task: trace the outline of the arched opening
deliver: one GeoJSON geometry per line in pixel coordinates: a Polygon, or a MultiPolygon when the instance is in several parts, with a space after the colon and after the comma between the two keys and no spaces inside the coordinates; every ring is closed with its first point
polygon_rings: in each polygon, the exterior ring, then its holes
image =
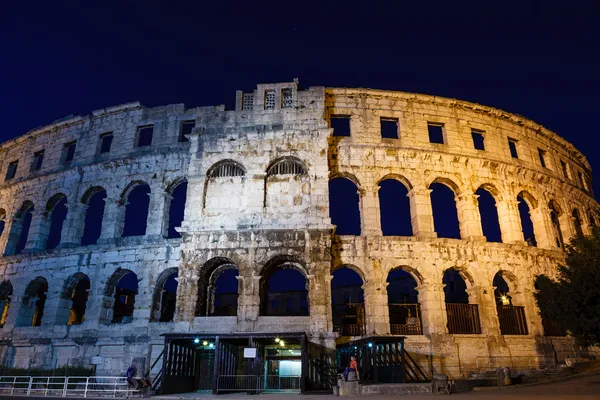
{"type": "Polygon", "coordinates": [[[216,257],[206,262],[200,271],[200,275],[198,283],[198,298],[196,310],[196,316],[233,316],[237,315],[238,290],[238,268],[230,259],[223,257],[216,257]]]}
{"type": "MultiPolygon", "coordinates": [[[[537,302],[540,313],[541,318],[545,336],[566,336],[566,330],[559,325],[554,319],[549,316],[543,306],[538,302],[537,302]]],[[[537,276],[534,284],[534,288],[539,291],[546,283],[550,283],[551,281],[547,276],[543,275],[537,276]]]]}
{"type": "Polygon", "coordinates": [[[433,182],[429,188],[431,191],[430,195],[432,207],[435,231],[439,238],[451,238],[460,239],[460,229],[455,198],[455,192],[445,184],[437,182],[433,182]]]}
{"type": "Polygon", "coordinates": [[[595,215],[590,214],[589,216],[590,226],[593,228],[597,227],[596,226],[596,220],[594,216],[595,215]]]}
{"type": "Polygon", "coordinates": [[[390,323],[390,330],[391,334],[400,335],[417,335],[422,334],[422,327],[420,309],[418,301],[417,282],[413,276],[400,268],[396,268],[389,272],[387,279],[388,286],[387,287],[388,304],[390,323]]]}
{"type": "Polygon", "coordinates": [[[162,272],[157,281],[153,298],[153,309],[151,317],[151,320],[157,322],[168,322],[173,321],[176,309],[176,303],[178,283],[178,268],[171,268],[162,272]]]}
{"type": "Polygon", "coordinates": [[[329,180],[329,203],[330,215],[332,224],[336,226],[335,230],[335,234],[340,235],[352,235],[359,236],[361,233],[360,210],[360,201],[358,189],[354,182],[349,179],[340,177],[329,180]]]}
{"type": "Polygon", "coordinates": [[[379,183],[379,189],[378,193],[380,208],[381,229],[384,236],[412,236],[413,234],[411,222],[410,203],[408,196],[408,190],[406,186],[400,182],[394,179],[385,179],[379,183]]]}
{"type": "Polygon", "coordinates": [[[496,273],[493,279],[494,293],[496,301],[501,334],[504,335],[528,335],[528,330],[524,308],[523,306],[517,306],[513,304],[513,298],[508,284],[504,278],[506,274],[502,270],[501,272],[496,273]]]}
{"type": "Polygon", "coordinates": [[[260,281],[260,296],[261,302],[260,315],[265,316],[309,316],[307,279],[305,278],[303,267],[293,260],[286,257],[276,257],[268,262],[263,268],[260,281]]]}
{"type": "Polygon", "coordinates": [[[6,212],[4,209],[0,208],[0,237],[2,237],[2,235],[4,232],[6,221],[6,212]]]}
{"type": "Polygon", "coordinates": [[[232,160],[222,160],[213,165],[207,172],[205,183],[203,203],[203,209],[205,214],[211,216],[218,216],[224,214],[238,214],[240,209],[243,208],[247,200],[244,195],[245,193],[245,181],[246,169],[239,163],[232,160]]]}
{"type": "Polygon", "coordinates": [[[42,323],[46,298],[47,298],[48,284],[46,279],[42,277],[38,277],[30,282],[25,291],[17,320],[16,326],[20,327],[31,326],[40,326],[42,323]]]}
{"type": "Polygon", "coordinates": [[[522,193],[517,196],[517,198],[519,215],[524,239],[529,246],[537,246],[537,241],[535,235],[533,223],[531,219],[531,210],[533,206],[531,203],[531,200],[525,199],[526,195],[522,193]]]}
{"type": "Polygon", "coordinates": [[[133,317],[135,304],[135,298],[138,292],[138,280],[137,276],[134,272],[127,270],[118,270],[113,276],[109,285],[113,287],[111,293],[114,289],[114,296],[113,313],[111,323],[129,323],[133,321],[133,317]]]}
{"type": "Polygon", "coordinates": [[[46,243],[46,249],[54,249],[59,245],[63,226],[67,213],[67,197],[63,194],[57,194],[49,200],[46,206],[46,219],[49,220],[49,225],[46,243]]]}
{"type": "Polygon", "coordinates": [[[459,271],[452,268],[444,271],[442,282],[444,285],[444,290],[447,318],[447,326],[449,334],[477,334],[481,333],[481,328],[478,309],[478,305],[469,302],[469,296],[467,290],[467,283],[459,271]]]}
{"type": "Polygon", "coordinates": [[[88,276],[82,273],[76,273],[68,278],[61,296],[57,312],[56,323],[57,325],[61,325],[65,324],[70,325],[77,325],[83,323],[90,289],[90,281],[88,276]]]}
{"type": "Polygon", "coordinates": [[[169,192],[169,198],[168,225],[166,234],[167,238],[178,238],[182,235],[174,229],[180,227],[184,217],[187,194],[187,180],[184,179],[179,181],[173,186],[169,192]]]}
{"type": "Polygon", "coordinates": [[[308,169],[304,163],[295,157],[283,157],[276,160],[267,168],[264,189],[264,207],[268,207],[270,211],[279,212],[297,212],[308,205],[310,191],[310,178],[308,175],[308,169]]]}
{"type": "Polygon", "coordinates": [[[333,272],[333,277],[331,281],[331,290],[332,312],[334,331],[343,336],[363,336],[365,329],[364,294],[362,286],[364,282],[359,274],[348,267],[342,267],[333,272]]]}
{"type": "Polygon", "coordinates": [[[80,245],[92,245],[97,243],[99,238],[100,238],[105,207],[105,200],[107,196],[106,190],[100,187],[95,187],[88,190],[81,200],[83,204],[88,205],[85,212],[84,227],[80,245]]]}
{"type": "Polygon", "coordinates": [[[13,294],[13,289],[12,285],[10,281],[4,280],[0,285],[0,309],[2,312],[0,319],[0,328],[4,326],[6,322],[7,317],[10,306],[11,298],[13,294]]]}
{"type": "Polygon", "coordinates": [[[150,196],[151,191],[149,185],[144,183],[140,183],[133,186],[127,194],[127,201],[125,207],[125,214],[122,237],[137,236],[142,236],[146,234],[147,221],[149,212],[150,196]]]}
{"type": "Polygon", "coordinates": [[[572,212],[573,226],[574,224],[575,231],[577,236],[583,236],[582,221],[579,211],[575,208],[572,212]]]}
{"type": "Polygon", "coordinates": [[[550,201],[549,205],[550,215],[556,246],[561,249],[564,248],[564,242],[561,228],[560,223],[561,211],[556,202],[550,201]]]}
{"type": "Polygon", "coordinates": [[[478,196],[478,206],[480,215],[483,234],[488,242],[502,242],[501,231],[499,221],[497,208],[495,199],[490,192],[482,187],[481,187],[474,193],[478,196]]]}
{"type": "MultiPolygon", "coordinates": [[[[29,201],[23,202],[23,204],[15,216],[15,217],[11,231],[11,236],[9,239],[9,244],[6,248],[13,247],[14,249],[14,254],[20,254],[25,249],[32,220],[34,208],[33,203],[29,201]]],[[[10,249],[7,253],[11,254],[10,249]]]]}

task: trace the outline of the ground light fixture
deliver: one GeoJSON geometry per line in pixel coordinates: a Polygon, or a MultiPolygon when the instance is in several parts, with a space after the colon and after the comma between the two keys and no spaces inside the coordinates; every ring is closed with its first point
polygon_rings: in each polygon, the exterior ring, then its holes
{"type": "Polygon", "coordinates": [[[195,338],[194,341],[195,345],[196,344],[200,343],[200,339],[199,338],[195,338]]]}
{"type": "Polygon", "coordinates": [[[275,340],[276,343],[279,343],[280,342],[280,338],[278,337],[276,337],[275,340]]]}
{"type": "Polygon", "coordinates": [[[208,344],[208,341],[204,340],[206,341],[203,341],[202,345],[205,346],[209,345],[208,344]]]}

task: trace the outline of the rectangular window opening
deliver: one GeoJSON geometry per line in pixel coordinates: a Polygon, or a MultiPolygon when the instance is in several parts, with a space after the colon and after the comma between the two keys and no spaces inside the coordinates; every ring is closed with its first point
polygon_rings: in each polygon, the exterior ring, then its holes
{"type": "Polygon", "coordinates": [[[275,90],[266,90],[265,93],[265,109],[267,110],[271,109],[275,109],[275,90]]]}
{"type": "Polygon", "coordinates": [[[384,118],[380,118],[380,123],[381,137],[391,139],[399,139],[398,130],[399,124],[397,118],[384,118]]]}
{"type": "Polygon", "coordinates": [[[517,144],[517,140],[510,138],[508,138],[508,142],[510,153],[512,158],[518,159],[517,144]]]}
{"type": "Polygon", "coordinates": [[[444,144],[444,131],[443,133],[444,126],[443,124],[435,123],[430,123],[428,122],[427,124],[430,144],[431,143],[442,144],[444,144]]]}
{"type": "Polygon", "coordinates": [[[578,178],[580,182],[581,185],[585,191],[588,191],[587,181],[585,179],[582,173],[578,171],[578,178]]]}
{"type": "Polygon", "coordinates": [[[474,147],[476,150],[480,150],[484,151],[485,149],[485,144],[484,139],[485,141],[484,133],[483,131],[472,129],[471,133],[474,147]]]}
{"type": "Polygon", "coordinates": [[[243,96],[243,103],[242,110],[245,111],[252,111],[253,109],[254,95],[253,93],[244,93],[243,96]]]}
{"type": "Polygon", "coordinates": [[[8,165],[7,172],[5,178],[5,180],[9,180],[14,178],[16,175],[18,167],[18,160],[16,161],[10,162],[8,165]]]}
{"type": "Polygon", "coordinates": [[[76,141],[72,141],[64,144],[64,150],[63,148],[64,154],[64,163],[70,163],[74,158],[76,147],[76,141]]]}
{"type": "Polygon", "coordinates": [[[112,132],[108,132],[100,135],[100,154],[109,153],[111,149],[111,147],[113,140],[113,136],[112,132]]]}
{"type": "Polygon", "coordinates": [[[152,144],[153,134],[153,125],[150,125],[146,126],[138,127],[137,132],[137,143],[136,147],[144,147],[149,146],[152,144]]]}
{"type": "Polygon", "coordinates": [[[563,174],[566,179],[569,179],[568,168],[567,164],[562,160],[560,160],[561,167],[563,174]]]}
{"type": "Polygon", "coordinates": [[[291,88],[285,88],[281,90],[282,94],[282,108],[293,108],[293,102],[292,93],[293,93],[291,88]]]}
{"type": "Polygon", "coordinates": [[[194,120],[190,120],[186,121],[182,121],[181,124],[179,137],[178,141],[181,142],[189,142],[189,139],[185,136],[191,134],[194,127],[195,127],[196,121],[194,120]]]}
{"type": "Polygon", "coordinates": [[[542,150],[543,149],[538,148],[538,152],[540,163],[543,168],[547,168],[545,160],[545,157],[546,151],[542,150]]]}
{"type": "Polygon", "coordinates": [[[331,116],[330,122],[333,129],[333,136],[343,137],[347,137],[351,136],[350,127],[350,117],[348,116],[338,115],[340,116],[331,116]]]}
{"type": "Polygon", "coordinates": [[[40,150],[40,151],[34,153],[33,162],[32,160],[31,170],[34,171],[40,170],[42,168],[44,156],[44,150],[40,150]]]}

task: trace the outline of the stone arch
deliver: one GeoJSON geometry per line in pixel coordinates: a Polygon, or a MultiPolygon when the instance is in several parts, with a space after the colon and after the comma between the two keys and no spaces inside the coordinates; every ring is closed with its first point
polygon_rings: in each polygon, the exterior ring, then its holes
{"type": "Polygon", "coordinates": [[[422,323],[420,313],[420,309],[418,288],[422,280],[422,276],[414,268],[407,266],[397,266],[389,270],[386,278],[388,307],[390,330],[390,334],[407,335],[422,334],[422,323]]]}
{"type": "Polygon", "coordinates": [[[298,158],[294,156],[284,156],[276,159],[271,162],[267,168],[266,173],[267,177],[275,175],[308,175],[308,168],[304,162],[298,158]]]}
{"type": "Polygon", "coordinates": [[[153,297],[151,318],[151,322],[168,322],[173,321],[174,315],[176,308],[176,302],[178,282],[177,283],[178,268],[174,267],[173,268],[169,268],[161,272],[156,282],[153,297]]]}
{"type": "Polygon", "coordinates": [[[517,196],[517,197],[521,197],[527,204],[530,210],[532,210],[536,209],[538,205],[538,201],[536,199],[532,194],[525,190],[521,190],[517,196]]]}
{"type": "Polygon", "coordinates": [[[534,197],[527,192],[521,191],[516,198],[521,228],[525,242],[530,246],[537,246],[536,229],[531,216],[531,211],[537,207],[537,202],[534,197]]]}
{"type": "Polygon", "coordinates": [[[362,269],[357,266],[353,264],[340,264],[331,269],[331,274],[332,274],[339,270],[343,268],[347,268],[357,273],[363,282],[367,282],[368,280],[365,273],[364,273],[362,269]]]}
{"type": "Polygon", "coordinates": [[[259,289],[261,302],[260,307],[260,315],[269,316],[309,316],[308,291],[308,272],[304,262],[297,257],[287,254],[280,254],[272,257],[264,264],[260,271],[259,289]],[[285,307],[279,307],[279,303],[285,303],[285,307]]]}
{"type": "Polygon", "coordinates": [[[107,196],[107,192],[103,187],[97,186],[93,186],[85,192],[81,199],[81,203],[85,205],[85,213],[83,229],[81,240],[81,245],[89,245],[96,244],[101,235],[103,218],[105,210],[105,204],[107,196]]]}
{"type": "Polygon", "coordinates": [[[167,187],[166,194],[167,201],[166,202],[164,221],[165,232],[163,232],[164,236],[168,238],[177,238],[182,237],[180,233],[176,231],[175,227],[180,227],[184,218],[187,195],[187,187],[188,183],[186,177],[180,177],[175,180],[167,187]]]}
{"type": "Polygon", "coordinates": [[[121,232],[121,237],[138,236],[142,236],[146,234],[147,222],[149,213],[151,188],[145,181],[133,181],[122,191],[121,202],[125,207],[121,232]]]}
{"type": "Polygon", "coordinates": [[[133,317],[135,306],[135,299],[139,288],[137,274],[129,269],[118,268],[111,276],[106,285],[104,307],[105,322],[112,323],[128,323],[133,321],[133,317]]]}
{"type": "Polygon", "coordinates": [[[481,326],[478,308],[476,298],[468,291],[474,287],[474,281],[472,275],[464,268],[452,267],[445,270],[443,274],[442,281],[444,289],[448,334],[477,334],[481,333],[481,326]]]}
{"type": "Polygon", "coordinates": [[[571,217],[572,215],[573,224],[575,231],[576,235],[581,236],[583,236],[583,223],[580,212],[577,208],[573,208],[571,217]]]}
{"type": "Polygon", "coordinates": [[[5,255],[16,254],[20,254],[25,248],[28,238],[34,210],[34,205],[32,201],[26,200],[16,212],[11,225],[10,232],[5,251],[5,255]]]}
{"type": "Polygon", "coordinates": [[[50,198],[47,203],[45,209],[45,223],[42,225],[40,235],[45,238],[45,249],[51,249],[56,248],[59,244],[61,240],[63,225],[67,215],[68,210],[67,207],[67,198],[65,194],[61,193],[57,193],[50,198]]]}
{"type": "Polygon", "coordinates": [[[497,206],[497,202],[500,197],[500,194],[494,186],[490,184],[482,184],[475,192],[477,197],[478,209],[479,210],[482,232],[488,242],[502,242],[502,234],[500,226],[499,216],[497,206]]]}
{"type": "Polygon", "coordinates": [[[296,157],[290,156],[285,156],[275,160],[267,167],[264,182],[263,194],[264,192],[263,207],[268,208],[276,212],[299,212],[299,208],[307,207],[309,199],[306,195],[310,193],[311,189],[310,177],[308,175],[308,168],[305,163],[296,157]]]}
{"type": "Polygon", "coordinates": [[[401,180],[392,177],[380,180],[378,184],[379,188],[378,193],[380,208],[380,217],[382,234],[385,236],[412,236],[413,234],[410,201],[408,194],[410,190],[410,184],[407,185],[401,180]]]}
{"type": "Polygon", "coordinates": [[[377,185],[386,180],[395,180],[401,183],[409,191],[413,189],[413,186],[408,178],[400,174],[392,173],[383,176],[377,183],[377,185]]]}
{"type": "Polygon", "coordinates": [[[204,211],[217,214],[230,213],[237,213],[244,193],[244,187],[243,183],[246,176],[246,168],[240,163],[231,159],[225,159],[217,162],[208,168],[204,185],[202,207],[204,211]],[[227,187],[228,196],[225,197],[220,194],[223,190],[223,186],[227,187]]]}
{"type": "Polygon", "coordinates": [[[44,313],[45,303],[47,298],[48,286],[48,281],[43,277],[39,276],[30,282],[25,290],[24,294],[17,318],[16,326],[20,327],[31,326],[40,326],[42,323],[44,313]]]}
{"type": "Polygon", "coordinates": [[[56,317],[56,325],[77,325],[83,323],[90,289],[91,285],[89,277],[85,273],[77,272],[66,279],[59,301],[56,317]]]}
{"type": "Polygon", "coordinates": [[[353,174],[349,172],[337,172],[335,173],[331,173],[329,177],[330,181],[337,178],[343,178],[351,181],[356,186],[358,191],[360,191],[362,187],[361,186],[360,180],[353,174]]]}
{"type": "Polygon", "coordinates": [[[500,270],[494,275],[492,283],[495,288],[494,293],[499,321],[501,334],[506,335],[528,335],[528,329],[524,307],[521,305],[523,302],[522,294],[519,292],[518,281],[517,277],[511,272],[504,270],[500,270]]]}
{"type": "Polygon", "coordinates": [[[12,283],[8,280],[3,280],[0,284],[0,308],[2,311],[0,318],[0,329],[5,325],[8,314],[13,293],[13,288],[12,283]]]}
{"type": "Polygon", "coordinates": [[[450,303],[469,304],[469,296],[467,290],[473,286],[473,280],[470,274],[464,269],[455,267],[451,267],[444,270],[442,277],[442,282],[444,285],[445,302],[450,303]]]}
{"type": "Polygon", "coordinates": [[[329,185],[330,215],[332,224],[336,226],[335,231],[336,235],[350,235],[359,236],[361,233],[361,221],[360,198],[359,189],[355,182],[348,177],[335,177],[329,180],[329,185]]]}
{"type": "Polygon", "coordinates": [[[459,187],[450,180],[446,178],[438,178],[431,183],[429,187],[430,191],[430,197],[435,230],[439,238],[450,238],[459,239],[461,238],[456,199],[459,187]]]}
{"type": "Polygon", "coordinates": [[[229,314],[237,315],[237,303],[239,288],[236,281],[233,286],[235,286],[235,294],[229,297],[231,301],[221,307],[221,304],[217,301],[219,307],[216,306],[215,302],[219,293],[218,281],[222,274],[229,270],[239,271],[239,266],[230,257],[214,257],[206,261],[199,271],[198,286],[198,295],[195,314],[197,316],[207,316],[218,315],[223,308],[229,310],[229,314]]]}
{"type": "Polygon", "coordinates": [[[447,187],[451,190],[453,191],[455,196],[458,196],[462,194],[462,192],[460,188],[451,178],[443,177],[437,177],[430,183],[429,188],[430,186],[436,183],[441,184],[447,187]]]}
{"type": "Polygon", "coordinates": [[[359,336],[364,334],[366,324],[364,302],[364,293],[363,286],[365,281],[359,272],[358,268],[346,264],[337,268],[332,272],[331,287],[331,296],[332,320],[335,332],[339,333],[343,336],[359,336]]]}
{"type": "Polygon", "coordinates": [[[387,275],[388,275],[393,271],[397,270],[401,270],[409,274],[415,281],[419,286],[424,284],[426,280],[424,276],[417,268],[407,265],[393,265],[389,268],[387,268],[387,275]]]}
{"type": "Polygon", "coordinates": [[[246,169],[241,163],[231,159],[226,159],[217,162],[207,169],[206,177],[210,179],[223,177],[246,176],[246,169]]]}

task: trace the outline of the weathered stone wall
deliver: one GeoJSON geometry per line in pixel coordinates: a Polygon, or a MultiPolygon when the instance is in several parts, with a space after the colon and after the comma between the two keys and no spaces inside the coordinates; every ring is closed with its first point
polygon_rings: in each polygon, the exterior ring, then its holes
{"type": "Polygon", "coordinates": [[[331,309],[331,271],[348,264],[360,273],[364,281],[367,334],[390,334],[385,278],[390,270],[401,266],[417,279],[424,333],[407,339],[407,346],[427,369],[431,366],[457,377],[493,356],[540,356],[541,323],[532,293],[536,274],[552,275],[564,256],[553,244],[548,204],[552,199],[562,208],[561,223],[566,240],[574,233],[570,214],[575,207],[582,213],[584,232],[589,232],[591,214],[598,220],[598,205],[589,194],[591,171],[585,158],[569,143],[531,121],[479,105],[428,96],[370,90],[313,88],[299,90],[296,82],[261,85],[252,93],[238,93],[235,111],[225,111],[223,106],[186,109],[181,105],[147,108],[135,103],[99,110],[86,117],[74,117],[33,131],[0,146],[0,181],[12,161],[20,160],[16,177],[0,184],[0,208],[6,212],[6,226],[0,238],[0,250],[9,249],[17,234],[18,212],[24,202],[34,203],[33,218],[25,252],[0,257],[0,275],[13,286],[10,308],[0,335],[4,366],[51,367],[62,365],[89,365],[92,355],[104,357],[97,374],[122,374],[134,357],[148,368],[162,349],[162,332],[307,332],[311,340],[331,348],[335,345],[331,309]],[[276,267],[294,268],[307,277],[310,317],[273,317],[260,315],[260,283],[264,272],[276,267]],[[442,280],[444,270],[457,267],[467,279],[470,301],[479,305],[482,328],[481,335],[448,335],[442,280]],[[339,175],[354,180],[360,193],[361,236],[334,236],[329,214],[328,180],[339,175]],[[382,236],[377,188],[383,177],[397,179],[409,189],[413,237],[382,236]],[[211,317],[199,312],[199,281],[213,279],[214,272],[234,266],[238,271],[238,311],[235,317],[211,317]],[[498,270],[507,273],[514,302],[525,306],[529,336],[505,337],[499,331],[491,279],[498,270]],[[462,240],[436,238],[428,187],[433,181],[446,184],[456,192],[462,240]],[[148,183],[151,194],[146,235],[121,238],[126,197],[133,184],[148,183]],[[139,284],[132,323],[111,324],[113,299],[109,289],[122,269],[136,272],[139,284]],[[27,284],[38,276],[47,279],[49,291],[40,327],[16,327],[27,284]],[[99,244],[80,246],[85,212],[84,195],[97,186],[106,189],[105,211],[99,244]],[[482,235],[475,192],[483,184],[497,199],[503,243],[487,243],[482,235]],[[77,325],[65,325],[65,312],[69,305],[67,286],[76,272],[88,276],[91,284],[84,323],[77,325]],[[185,217],[179,230],[183,238],[165,239],[170,187],[185,177],[188,184],[185,217]],[[175,322],[155,322],[156,294],[167,272],[179,270],[175,322]],[[44,250],[48,227],[47,200],[60,192],[67,197],[68,212],[58,249],[44,250]],[[524,190],[528,193],[538,247],[526,246],[519,224],[516,196],[524,190]],[[327,120],[331,114],[351,116],[351,138],[334,138],[327,120]],[[398,117],[400,139],[380,139],[379,117],[398,117]],[[445,145],[430,144],[427,137],[427,122],[444,123],[445,145]],[[137,127],[154,124],[153,146],[135,148],[137,127]],[[272,166],[290,160],[305,173],[290,175],[269,174],[272,166]],[[485,130],[486,151],[473,150],[469,129],[485,130]],[[113,131],[114,139],[110,153],[99,154],[99,135],[113,131]],[[188,142],[178,142],[181,121],[196,121],[188,142]],[[64,164],[64,144],[77,140],[74,161],[64,164]],[[42,170],[30,171],[33,153],[45,149],[42,170]],[[241,170],[238,176],[220,176],[215,172],[223,163],[241,170]],[[519,160],[511,159],[506,137],[518,140],[519,160]],[[537,148],[547,151],[546,169],[538,165],[537,148]],[[560,159],[568,162],[571,179],[563,178],[560,159]],[[290,89],[291,96],[284,99],[282,89],[290,89]],[[267,99],[266,92],[273,90],[276,97],[267,99]]]}

